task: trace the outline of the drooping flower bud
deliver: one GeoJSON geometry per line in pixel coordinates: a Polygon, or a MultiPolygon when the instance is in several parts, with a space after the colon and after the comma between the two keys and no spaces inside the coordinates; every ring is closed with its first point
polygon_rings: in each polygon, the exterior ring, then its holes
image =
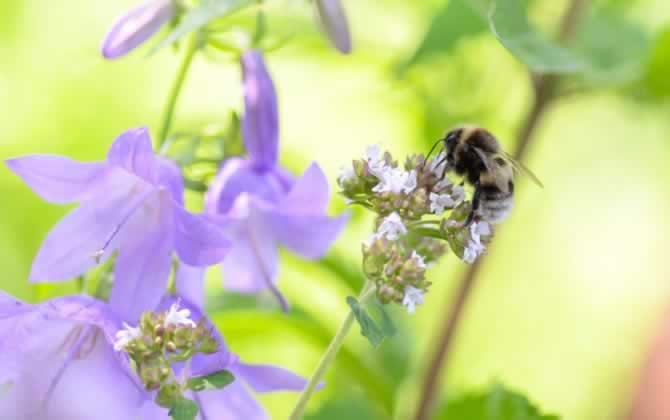
{"type": "Polygon", "coordinates": [[[350,53],[352,48],[351,39],[348,22],[345,12],[340,0],[315,0],[317,17],[322,28],[334,46],[341,52],[345,54],[350,53]]]}
{"type": "Polygon", "coordinates": [[[174,0],[149,0],[124,13],[113,24],[103,41],[101,49],[103,56],[108,59],[114,59],[125,55],[148,39],[162,27],[166,23],[175,17],[176,7],[174,0]]]}

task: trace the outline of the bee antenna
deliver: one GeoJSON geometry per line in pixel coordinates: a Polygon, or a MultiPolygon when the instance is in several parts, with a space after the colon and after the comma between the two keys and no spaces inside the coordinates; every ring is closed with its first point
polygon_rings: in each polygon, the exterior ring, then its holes
{"type": "Polygon", "coordinates": [[[427,161],[439,143],[443,142],[445,140],[443,139],[438,139],[433,145],[427,155],[425,159],[425,161],[427,161]]]}

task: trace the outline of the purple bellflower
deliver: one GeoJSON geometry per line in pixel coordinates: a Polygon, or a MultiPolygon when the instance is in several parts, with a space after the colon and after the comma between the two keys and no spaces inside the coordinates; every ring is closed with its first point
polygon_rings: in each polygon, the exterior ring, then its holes
{"type": "Polygon", "coordinates": [[[113,350],[112,343],[120,322],[106,304],[85,296],[73,296],[57,298],[38,305],[26,304],[0,292],[0,408],[3,418],[27,420],[92,419],[108,420],[152,417],[160,412],[133,373],[127,359],[113,350]]]}
{"type": "MultiPolygon", "coordinates": [[[[242,55],[243,84],[245,99],[245,113],[242,120],[242,135],[250,157],[227,159],[205,196],[205,211],[211,219],[217,221],[234,243],[223,265],[226,287],[230,290],[246,293],[253,293],[268,289],[277,297],[286,311],[287,303],[275,285],[278,268],[278,246],[282,245],[305,258],[314,259],[321,257],[334,241],[348,220],[347,214],[332,219],[325,214],[329,199],[329,186],[325,176],[317,164],[312,163],[300,178],[296,178],[278,165],[278,117],[276,92],[262,56],[258,51],[250,50],[242,55]]],[[[202,277],[202,271],[185,267],[177,277],[177,290],[197,303],[202,303],[202,291],[195,289],[200,282],[194,281],[193,277],[202,277]]]]}
{"type": "Polygon", "coordinates": [[[103,41],[101,49],[103,56],[108,59],[114,59],[125,55],[140,45],[148,39],[162,27],[166,23],[174,18],[176,11],[176,7],[175,0],[148,0],[123,14],[113,24],[103,41]]]}
{"type": "Polygon", "coordinates": [[[347,18],[343,7],[340,0],[315,0],[317,18],[322,28],[334,46],[342,53],[347,54],[352,51],[351,38],[347,18]]]}
{"type": "Polygon", "coordinates": [[[136,319],[144,309],[156,307],[165,289],[172,264],[172,251],[176,253],[183,262],[192,266],[207,266],[221,261],[231,246],[220,228],[199,216],[187,212],[183,207],[183,182],[178,168],[172,161],[154,156],[147,128],[137,128],[126,131],[117,138],[109,150],[106,161],[85,163],[54,155],[33,155],[7,160],[8,167],[19,176],[44,200],[58,204],[79,202],[80,206],[69,213],[49,232],[32,264],[30,280],[39,282],[66,280],[84,273],[117,251],[118,255],[115,264],[115,281],[109,300],[114,309],[126,319],[136,319]]]}
{"type": "MultiPolygon", "coordinates": [[[[70,296],[58,298],[36,305],[26,304],[0,292],[0,410],[6,418],[21,420],[97,419],[104,420],[120,419],[169,420],[167,410],[153,403],[153,395],[145,390],[132,368],[126,353],[114,349],[115,337],[120,330],[121,320],[108,304],[85,296],[70,296]]],[[[289,371],[275,366],[246,364],[228,350],[220,334],[214,330],[220,345],[218,353],[194,356],[189,371],[191,376],[206,375],[224,369],[230,370],[236,377],[235,382],[220,390],[186,394],[198,403],[200,411],[199,419],[246,420],[264,420],[270,418],[248,390],[261,393],[285,390],[300,391],[305,385],[305,380],[289,371]]],[[[165,309],[178,300],[174,297],[163,298],[160,308],[165,309]]],[[[202,316],[196,309],[192,308],[196,322],[202,316]]],[[[175,372],[180,375],[184,366],[175,366],[175,372]]]]}

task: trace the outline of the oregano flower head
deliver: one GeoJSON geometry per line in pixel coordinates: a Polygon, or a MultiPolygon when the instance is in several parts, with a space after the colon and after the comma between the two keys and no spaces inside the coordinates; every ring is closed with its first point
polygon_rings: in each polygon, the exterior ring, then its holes
{"type": "Polygon", "coordinates": [[[351,166],[343,167],[338,182],[347,203],[363,206],[377,215],[376,228],[363,245],[363,265],[366,276],[375,284],[377,298],[383,303],[395,302],[404,305],[411,314],[424,300],[424,295],[431,283],[425,279],[426,270],[450,249],[466,263],[472,263],[485,252],[486,246],[492,235],[492,227],[485,221],[477,220],[469,226],[464,225],[471,204],[465,200],[465,190],[445,176],[446,168],[443,153],[428,161],[421,155],[409,156],[401,166],[388,152],[382,152],[379,146],[374,145],[367,148],[365,156],[352,162],[351,166]]]}

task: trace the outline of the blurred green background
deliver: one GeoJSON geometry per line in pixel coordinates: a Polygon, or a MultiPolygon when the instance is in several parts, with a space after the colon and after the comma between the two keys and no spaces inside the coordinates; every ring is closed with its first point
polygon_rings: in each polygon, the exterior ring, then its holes
{"type": "MultiPolygon", "coordinates": [[[[670,109],[663,98],[669,89],[670,67],[652,68],[649,50],[670,49],[670,41],[659,36],[670,22],[670,5],[665,0],[597,1],[594,7],[607,6],[634,24],[650,47],[630,64],[645,76],[643,82],[625,79],[615,87],[593,82],[589,91],[567,95],[550,108],[539,126],[526,163],[546,184],[543,191],[521,181],[516,209],[495,240],[461,325],[441,393],[453,397],[500,382],[525,393],[545,411],[573,420],[620,419],[627,410],[647,348],[661,315],[670,304],[670,228],[666,218],[670,211],[670,109]]],[[[444,7],[445,1],[351,0],[345,2],[354,38],[354,55],[344,57],[332,50],[315,27],[308,3],[295,0],[279,2],[271,11],[270,31],[296,33],[292,42],[267,58],[280,98],[282,162],[298,174],[314,159],[323,167],[334,185],[339,167],[362,155],[367,144],[378,143],[397,155],[426,151],[429,144],[456,122],[470,121],[489,127],[511,151],[516,132],[528,110],[532,94],[525,68],[488,33],[469,37],[447,51],[439,51],[400,74],[397,66],[414,52],[435,15],[444,7]]],[[[114,137],[131,126],[149,125],[155,135],[162,106],[178,60],[169,48],[146,60],[146,48],[116,62],[104,62],[97,48],[113,18],[134,4],[133,0],[91,1],[2,0],[0,11],[0,156],[4,158],[31,153],[64,154],[82,160],[101,160],[114,137]]],[[[279,312],[269,298],[247,299],[222,293],[217,268],[209,274],[210,310],[234,351],[249,361],[281,364],[308,376],[347,310],[344,298],[357,292],[361,240],[369,235],[371,219],[359,211],[324,262],[304,262],[286,252],[282,256],[280,286],[295,309],[289,317],[279,312]]],[[[424,364],[465,265],[451,255],[428,273],[434,285],[417,314],[409,317],[398,308],[390,310],[401,331],[375,351],[354,331],[327,378],[328,384],[310,406],[313,419],[343,418],[336,411],[355,409],[360,418],[410,418],[424,364]]],[[[69,209],[43,202],[4,167],[0,168],[2,199],[0,231],[0,289],[32,302],[78,290],[74,282],[52,285],[30,285],[26,281],[31,261],[49,228],[69,209]]],[[[186,129],[226,120],[229,110],[240,105],[239,66],[233,61],[199,58],[190,74],[177,111],[176,128],[186,129]]],[[[550,33],[565,2],[537,0],[530,5],[531,20],[550,33]]],[[[297,395],[284,393],[261,397],[275,419],[285,418],[297,395]]],[[[342,198],[335,197],[332,212],[344,211],[342,198]]],[[[199,209],[199,196],[190,194],[189,208],[199,209]]]]}

